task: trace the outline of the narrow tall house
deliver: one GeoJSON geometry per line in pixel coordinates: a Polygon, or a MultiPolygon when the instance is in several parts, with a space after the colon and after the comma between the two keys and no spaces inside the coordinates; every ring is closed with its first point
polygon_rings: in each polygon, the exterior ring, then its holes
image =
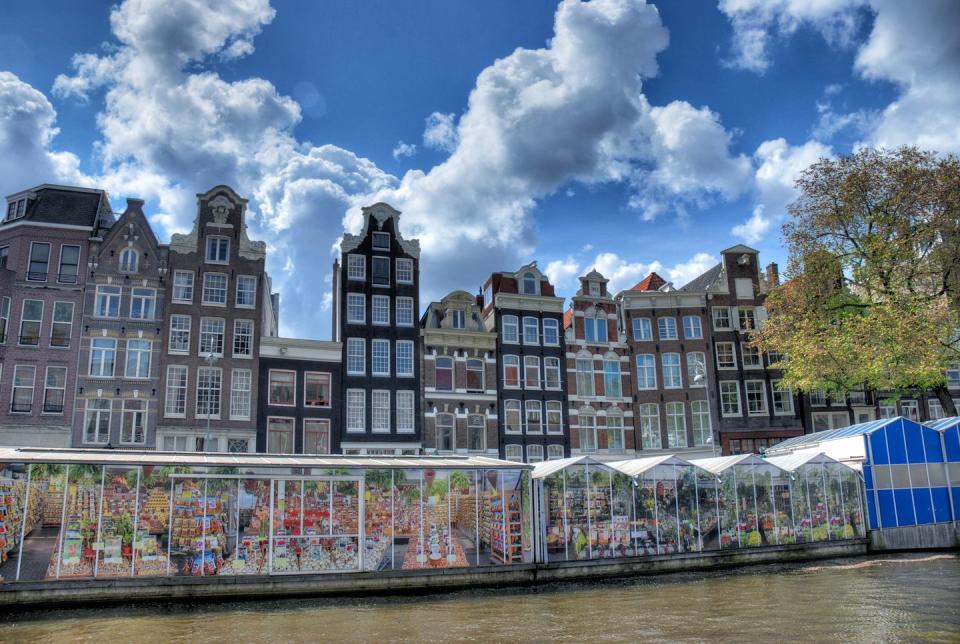
{"type": "Polygon", "coordinates": [[[423,390],[424,404],[423,451],[427,454],[471,453],[495,456],[499,453],[497,434],[498,411],[497,396],[496,333],[485,326],[478,297],[464,291],[454,291],[438,302],[432,302],[421,320],[423,390]]]}
{"type": "Polygon", "coordinates": [[[173,234],[169,249],[169,276],[166,283],[167,306],[162,327],[167,335],[161,386],[163,409],[157,430],[157,446],[164,450],[251,452],[255,450],[260,336],[276,331],[275,308],[265,268],[266,244],[248,239],[245,219],[247,202],[230,187],[220,185],[198,196],[198,212],[190,234],[173,234]]]}
{"type": "Polygon", "coordinates": [[[570,445],[572,455],[589,454],[616,459],[632,458],[635,454],[634,415],[631,403],[632,398],[629,347],[619,323],[617,306],[607,289],[608,280],[596,271],[592,271],[579,278],[581,286],[571,301],[571,306],[564,316],[568,397],[570,425],[570,445]]]}
{"type": "Polygon", "coordinates": [[[715,453],[715,412],[711,403],[714,375],[710,360],[710,341],[705,294],[676,288],[656,273],[652,273],[632,287],[618,294],[617,298],[621,306],[624,326],[628,331],[628,342],[633,355],[631,366],[634,399],[633,410],[637,433],[637,449],[644,455],[651,455],[661,451],[684,454],[687,458],[710,456],[715,453]]]}
{"type": "Polygon", "coordinates": [[[0,445],[70,447],[81,328],[80,322],[87,271],[89,240],[114,223],[107,194],[101,190],[45,184],[7,196],[6,216],[0,223],[0,445]]]}
{"type": "Polygon", "coordinates": [[[514,272],[493,273],[484,286],[483,313],[486,327],[497,332],[497,392],[500,403],[499,426],[499,449],[501,458],[514,461],[534,463],[550,458],[560,458],[569,455],[568,419],[566,405],[566,381],[565,348],[561,334],[564,306],[563,298],[556,296],[554,288],[533,262],[514,272]]]}
{"type": "Polygon", "coordinates": [[[156,444],[155,430],[159,416],[160,364],[165,346],[164,319],[166,277],[168,272],[166,247],[160,246],[144,214],[142,199],[127,199],[127,209],[108,230],[91,237],[85,294],[82,313],[73,444],[78,447],[112,446],[116,448],[153,449],[156,444]]]}
{"type": "Polygon", "coordinates": [[[362,208],[364,227],[359,235],[345,234],[341,243],[341,263],[334,266],[334,327],[343,348],[343,374],[341,388],[344,408],[343,421],[337,429],[334,450],[347,454],[417,454],[421,444],[420,348],[417,315],[419,308],[419,241],[402,239],[399,228],[400,212],[384,203],[362,208]]]}
{"type": "Polygon", "coordinates": [[[716,376],[711,386],[717,397],[721,446],[724,454],[759,452],[769,445],[804,433],[796,397],[790,389],[780,386],[780,372],[770,367],[780,359],[777,355],[766,355],[749,346],[750,333],[762,327],[767,315],[764,306],[768,280],[761,280],[757,250],[739,244],[721,252],[721,262],[680,289],[681,293],[704,296],[708,305],[716,376]]]}

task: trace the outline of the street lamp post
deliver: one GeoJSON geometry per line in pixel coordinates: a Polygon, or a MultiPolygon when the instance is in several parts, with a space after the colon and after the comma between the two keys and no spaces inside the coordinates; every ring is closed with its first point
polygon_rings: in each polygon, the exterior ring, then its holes
{"type": "MultiPolygon", "coordinates": [[[[211,397],[209,388],[207,392],[206,419],[206,431],[204,443],[204,452],[212,451],[209,448],[212,440],[210,420],[211,412],[211,397]]],[[[216,356],[211,350],[205,358],[207,365],[212,368],[218,358],[216,356]]]]}

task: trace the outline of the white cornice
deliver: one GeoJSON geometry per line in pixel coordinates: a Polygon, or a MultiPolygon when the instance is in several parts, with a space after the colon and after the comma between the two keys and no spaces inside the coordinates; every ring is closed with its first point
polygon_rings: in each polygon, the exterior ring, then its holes
{"type": "Polygon", "coordinates": [[[342,358],[342,344],[337,342],[271,337],[261,337],[259,357],[323,361],[328,362],[340,362],[342,358]]]}
{"type": "Polygon", "coordinates": [[[500,308],[517,309],[521,310],[560,313],[564,313],[564,298],[552,296],[536,296],[507,293],[498,293],[495,297],[495,307],[500,308]]]}
{"type": "Polygon", "coordinates": [[[23,226],[31,226],[45,228],[49,228],[82,231],[92,231],[94,227],[90,226],[72,225],[47,222],[34,221],[20,218],[22,219],[0,225],[0,232],[23,226]]]}
{"type": "Polygon", "coordinates": [[[474,332],[463,330],[429,328],[420,330],[425,345],[437,345],[449,347],[495,349],[497,334],[493,332],[474,332]]]}

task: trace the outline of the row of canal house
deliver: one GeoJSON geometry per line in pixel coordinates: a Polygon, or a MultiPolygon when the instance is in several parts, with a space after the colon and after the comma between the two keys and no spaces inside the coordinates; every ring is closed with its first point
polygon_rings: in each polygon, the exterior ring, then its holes
{"type": "MultiPolygon", "coordinates": [[[[481,453],[530,462],[587,453],[610,459],[666,451],[689,455],[749,452],[806,432],[896,415],[927,421],[944,415],[935,399],[923,393],[891,403],[882,393],[864,391],[837,400],[819,391],[800,396],[780,387],[775,356],[761,355],[748,346],[749,334],[763,324],[765,294],[778,280],[775,264],[761,272],[756,250],[740,245],[721,252],[721,262],[679,289],[653,273],[628,290],[611,294],[606,278],[594,270],[583,276],[569,306],[534,262],[513,271],[492,273],[477,296],[460,290],[420,307],[419,243],[401,236],[400,213],[384,203],[364,208],[364,230],[344,236],[333,276],[333,341],[278,338],[279,299],[265,270],[266,247],[246,235],[246,200],[224,185],[199,195],[193,229],[163,245],[153,233],[140,200],[129,199],[124,212],[114,216],[103,190],[44,185],[9,196],[6,216],[0,224],[0,443],[11,445],[73,446],[200,451],[378,454],[481,453]]],[[[960,397],[960,367],[947,372],[950,388],[960,397]]]]}

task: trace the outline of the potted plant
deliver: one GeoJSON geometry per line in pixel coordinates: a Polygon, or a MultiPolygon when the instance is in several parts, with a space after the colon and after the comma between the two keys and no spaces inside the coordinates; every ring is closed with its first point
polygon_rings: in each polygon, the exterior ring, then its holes
{"type": "Polygon", "coordinates": [[[81,524],[81,531],[83,546],[83,557],[87,559],[93,559],[95,555],[95,551],[93,547],[93,543],[96,536],[96,527],[93,521],[89,519],[82,519],[81,524]]]}
{"type": "Polygon", "coordinates": [[[114,524],[114,530],[117,536],[121,537],[121,551],[123,556],[128,558],[132,556],[132,547],[134,535],[134,528],[132,520],[128,513],[122,513],[116,520],[114,524]]]}

